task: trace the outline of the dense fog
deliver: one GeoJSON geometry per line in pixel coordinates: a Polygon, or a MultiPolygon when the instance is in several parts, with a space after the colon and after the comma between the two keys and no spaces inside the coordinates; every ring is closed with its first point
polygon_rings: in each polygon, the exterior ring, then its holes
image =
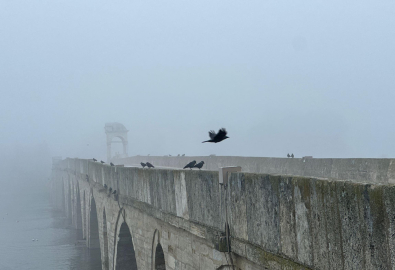
{"type": "Polygon", "coordinates": [[[22,165],[29,174],[39,161],[47,167],[52,156],[106,159],[106,147],[104,127],[105,122],[120,122],[129,129],[129,155],[178,155],[228,155],[284,157],[288,153],[294,153],[296,157],[311,155],[315,157],[394,157],[395,147],[394,105],[395,31],[395,2],[391,1],[205,1],[6,1],[0,2],[0,111],[0,147],[3,173],[15,171],[22,165]],[[226,127],[231,138],[218,144],[202,144],[211,129],[217,130],[226,127]]]}

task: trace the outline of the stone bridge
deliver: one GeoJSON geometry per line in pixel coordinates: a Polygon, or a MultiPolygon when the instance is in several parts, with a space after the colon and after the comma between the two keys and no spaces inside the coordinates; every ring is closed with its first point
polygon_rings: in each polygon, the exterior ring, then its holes
{"type": "MultiPolygon", "coordinates": [[[[354,172],[352,181],[285,175],[276,175],[248,172],[230,173],[227,185],[220,185],[218,171],[169,169],[147,169],[117,166],[113,167],[88,160],[76,159],[65,159],[53,165],[51,187],[51,198],[55,207],[64,211],[74,227],[82,231],[81,235],[89,248],[100,248],[102,269],[129,269],[148,270],[159,269],[174,270],[194,269],[198,270],[225,269],[239,270],[274,269],[288,270],[295,269],[395,269],[395,187],[390,184],[392,180],[392,161],[383,160],[387,167],[380,165],[381,161],[359,160],[355,162],[366,165],[369,176],[362,179],[367,183],[358,182],[354,172]],[[109,187],[118,191],[115,195],[108,192],[109,187]],[[369,167],[368,162],[376,164],[369,167]]],[[[342,166],[346,173],[354,170],[349,168],[342,166]]],[[[209,168],[219,165],[211,161],[209,168]]],[[[246,166],[235,161],[232,165],[246,166]]],[[[258,165],[252,167],[261,170],[258,165]]]]}

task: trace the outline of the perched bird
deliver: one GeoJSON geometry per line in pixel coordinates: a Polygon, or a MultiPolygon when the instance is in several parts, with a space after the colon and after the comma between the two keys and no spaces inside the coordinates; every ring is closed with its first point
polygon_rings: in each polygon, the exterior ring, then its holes
{"type": "Polygon", "coordinates": [[[146,161],[146,166],[149,168],[155,168],[151,163],[147,162],[146,161]]]}
{"type": "Polygon", "coordinates": [[[192,161],[186,165],[185,166],[183,169],[190,168],[192,171],[192,169],[195,165],[196,164],[196,160],[194,160],[192,161]]]}
{"type": "Polygon", "coordinates": [[[294,158],[294,154],[292,152],[291,157],[292,158],[294,158]]]}
{"type": "Polygon", "coordinates": [[[98,160],[94,158],[93,157],[93,161],[96,162],[98,160]]]}
{"type": "Polygon", "coordinates": [[[102,161],[100,161],[103,165],[105,162],[101,160],[102,161]]]}
{"type": "Polygon", "coordinates": [[[109,191],[110,194],[112,192],[112,188],[110,186],[109,191]]]}
{"type": "Polygon", "coordinates": [[[114,166],[115,165],[111,162],[110,161],[110,166],[114,166]]]}
{"type": "Polygon", "coordinates": [[[185,156],[185,154],[182,154],[182,156],[185,156]]]}
{"type": "Polygon", "coordinates": [[[140,163],[143,168],[145,168],[145,166],[148,166],[144,163],[142,162],[140,163]]]}
{"type": "Polygon", "coordinates": [[[291,157],[288,152],[287,157],[290,158],[291,157]]]}
{"type": "Polygon", "coordinates": [[[181,154],[176,155],[179,157],[180,155],[181,154]]]}
{"type": "Polygon", "coordinates": [[[89,175],[86,175],[86,181],[90,182],[89,181],[89,175]]]}
{"type": "Polygon", "coordinates": [[[195,168],[199,168],[199,170],[203,167],[204,163],[204,161],[202,161],[193,166],[195,168]]]}
{"type": "Polygon", "coordinates": [[[104,183],[104,187],[106,190],[108,186],[105,184],[104,183]]]}
{"type": "Polygon", "coordinates": [[[116,190],[115,190],[111,193],[115,195],[117,192],[116,190]]]}
{"type": "Polygon", "coordinates": [[[170,153],[169,156],[172,156],[170,153]]]}
{"type": "Polygon", "coordinates": [[[217,143],[222,141],[228,138],[226,129],[225,128],[221,128],[218,132],[219,133],[214,133],[216,132],[212,130],[208,132],[210,133],[209,134],[210,140],[204,141],[201,143],[210,142],[217,143]]]}

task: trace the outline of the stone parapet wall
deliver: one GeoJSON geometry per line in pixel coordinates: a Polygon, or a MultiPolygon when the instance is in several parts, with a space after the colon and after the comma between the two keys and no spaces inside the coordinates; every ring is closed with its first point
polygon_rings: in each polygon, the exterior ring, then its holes
{"type": "Polygon", "coordinates": [[[220,156],[176,156],[172,157],[144,156],[135,156],[114,160],[118,164],[123,164],[126,166],[140,166],[140,162],[150,162],[155,165],[160,166],[176,168],[182,168],[189,162],[193,160],[206,162],[203,169],[217,171],[219,167],[232,166],[241,166],[243,172],[272,174],[289,175],[345,180],[357,182],[376,183],[395,183],[395,159],[357,159],[353,158],[345,159],[322,159],[280,158],[258,157],[220,156]]]}

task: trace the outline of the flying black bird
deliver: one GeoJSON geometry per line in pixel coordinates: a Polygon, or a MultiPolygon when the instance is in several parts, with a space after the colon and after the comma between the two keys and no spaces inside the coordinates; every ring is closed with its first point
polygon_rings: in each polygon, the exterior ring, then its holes
{"type": "Polygon", "coordinates": [[[294,158],[294,154],[292,152],[291,157],[292,158],[294,158]]]}
{"type": "Polygon", "coordinates": [[[290,158],[291,157],[288,152],[287,157],[290,158]]]}
{"type": "Polygon", "coordinates": [[[110,194],[112,192],[112,188],[110,186],[109,191],[110,194]]]}
{"type": "Polygon", "coordinates": [[[196,160],[194,160],[192,161],[186,165],[185,166],[183,169],[190,168],[192,171],[192,169],[196,163],[196,160]]]}
{"type": "Polygon", "coordinates": [[[114,166],[115,165],[111,162],[110,161],[110,166],[114,166]]]}
{"type": "Polygon", "coordinates": [[[111,193],[115,195],[117,191],[115,190],[111,193]]]}
{"type": "Polygon", "coordinates": [[[203,167],[204,163],[204,161],[202,161],[197,164],[192,167],[196,168],[199,168],[199,170],[203,167]]]}
{"type": "Polygon", "coordinates": [[[104,183],[104,188],[107,189],[107,185],[105,184],[104,183]]]}
{"type": "Polygon", "coordinates": [[[209,134],[210,140],[204,141],[201,143],[210,142],[217,143],[228,138],[226,129],[225,128],[221,128],[218,132],[219,133],[214,133],[216,132],[212,130],[208,132],[210,133],[209,134]]]}
{"type": "Polygon", "coordinates": [[[102,161],[100,161],[103,165],[105,162],[101,160],[102,161]]]}
{"type": "Polygon", "coordinates": [[[93,157],[93,161],[96,162],[98,160],[94,158],[93,157]]]}
{"type": "Polygon", "coordinates": [[[140,163],[143,168],[145,168],[145,166],[148,166],[144,163],[142,162],[140,163]]]}
{"type": "Polygon", "coordinates": [[[155,168],[151,163],[147,162],[146,161],[146,166],[149,168],[155,168]]]}

